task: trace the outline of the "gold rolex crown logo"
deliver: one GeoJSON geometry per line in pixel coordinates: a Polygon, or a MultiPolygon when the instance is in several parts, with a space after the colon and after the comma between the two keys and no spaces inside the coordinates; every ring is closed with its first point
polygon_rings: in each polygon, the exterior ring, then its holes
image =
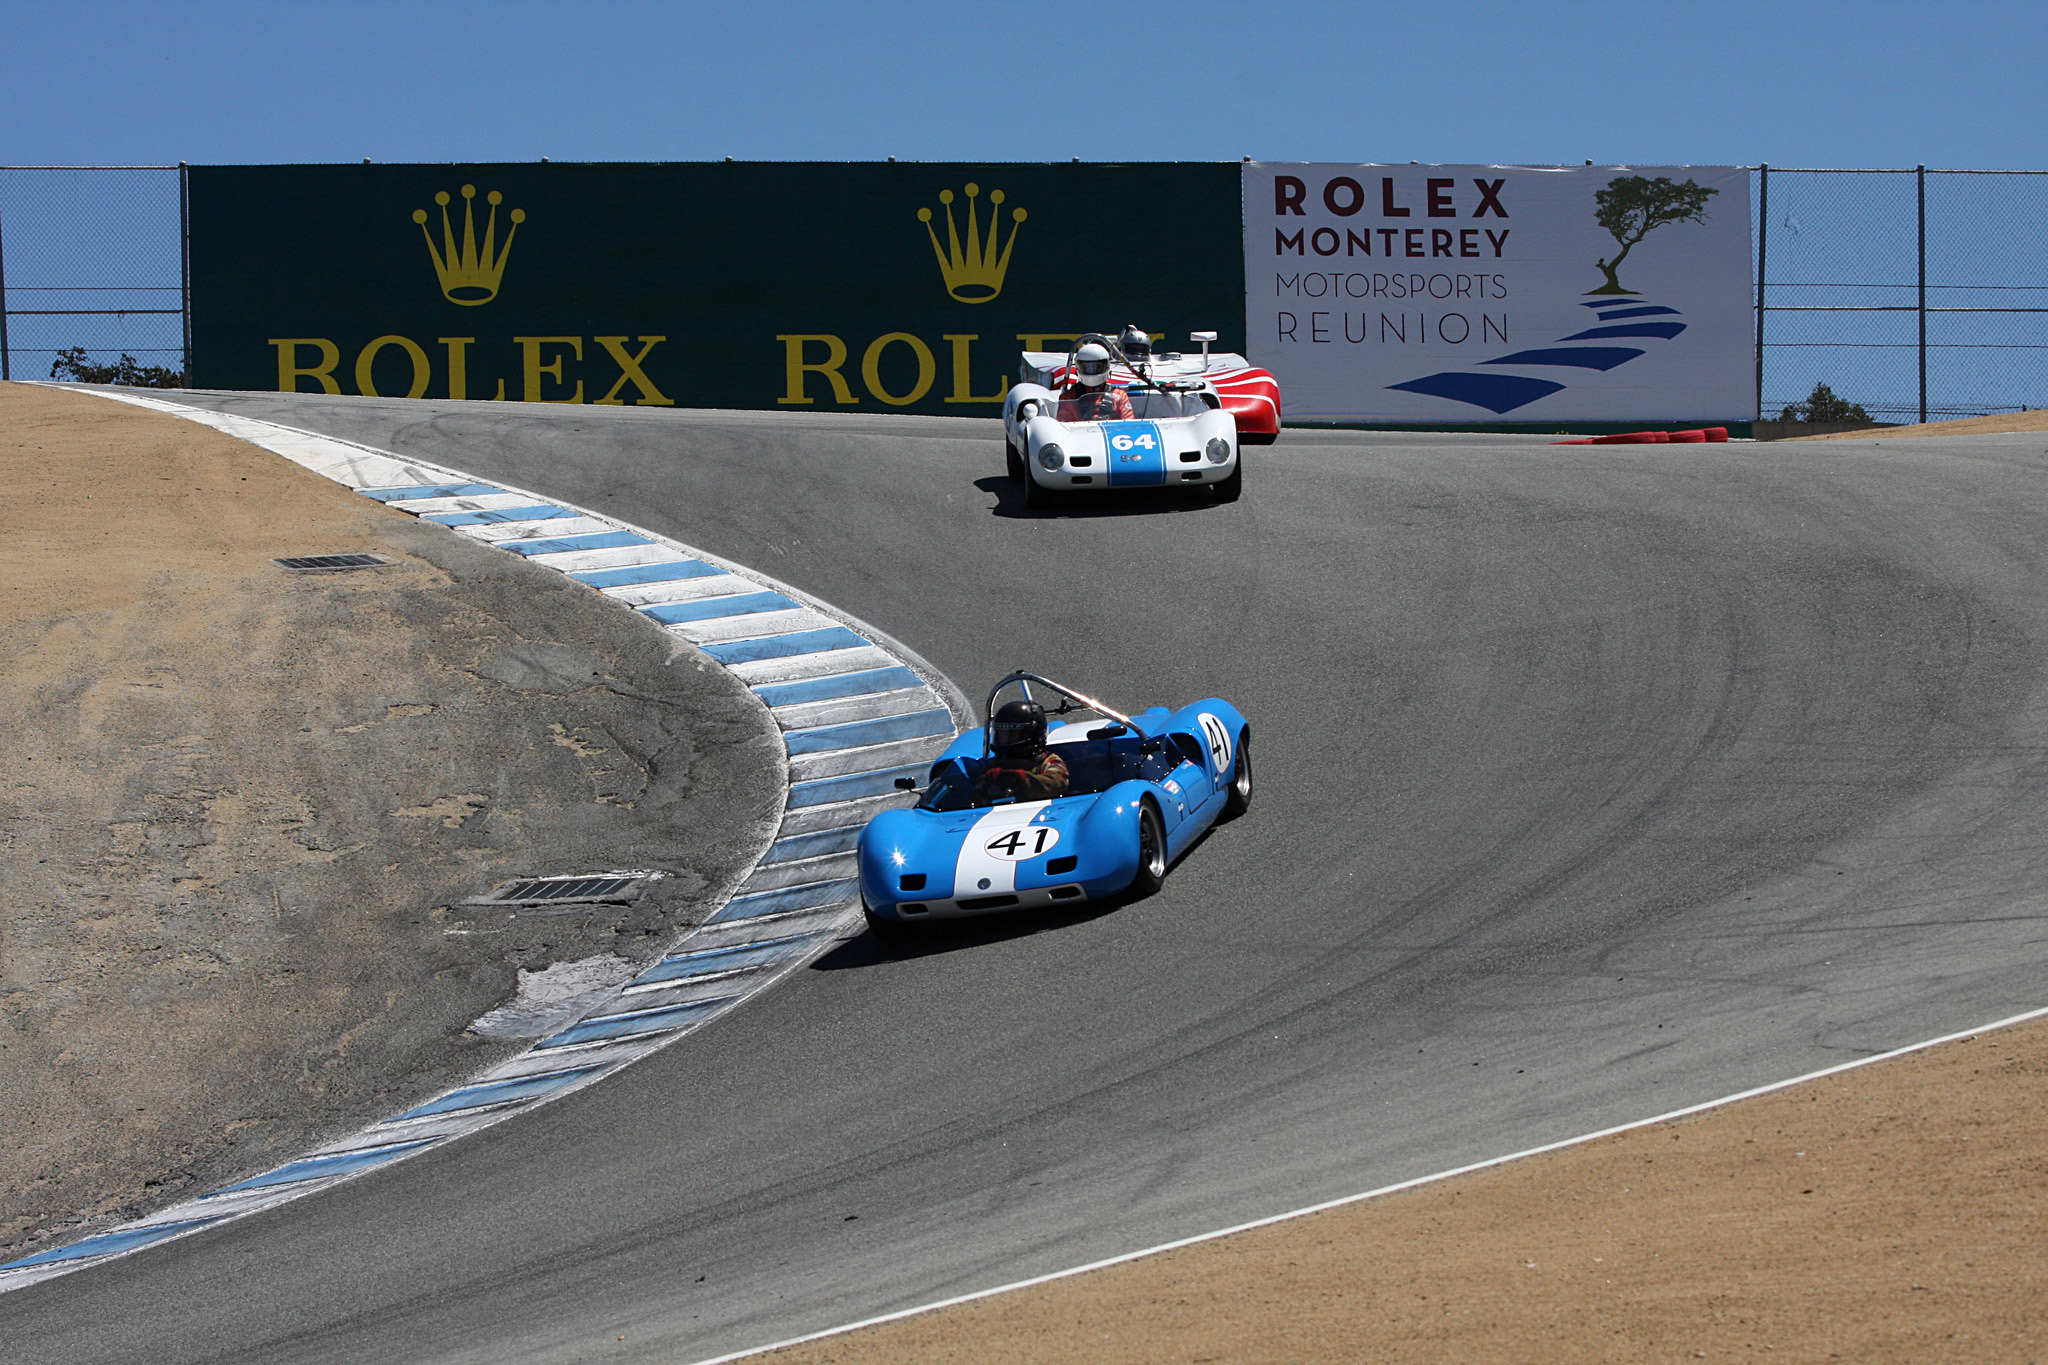
{"type": "Polygon", "coordinates": [[[415,210],[411,218],[421,226],[445,298],[458,305],[475,306],[489,302],[498,291],[517,225],[526,219],[524,209],[511,209],[509,218],[512,225],[501,249],[494,250],[497,208],[504,196],[494,189],[486,197],[491,209],[480,250],[476,238],[473,219],[474,185],[463,185],[460,190],[464,200],[462,241],[459,250],[447,211],[452,197],[444,190],[434,196],[441,209],[443,244],[438,249],[427,225],[428,213],[423,209],[415,210]]]}
{"type": "Polygon", "coordinates": [[[971,183],[964,186],[967,199],[967,229],[964,250],[952,207],[954,195],[950,189],[940,191],[948,229],[947,247],[942,247],[932,223],[934,215],[930,208],[919,208],[917,218],[925,224],[950,297],[971,305],[990,301],[1000,293],[1019,226],[1028,216],[1022,207],[1011,209],[1012,228],[998,255],[1000,208],[1006,198],[1003,190],[995,190],[989,195],[991,206],[986,243],[981,240],[977,209],[978,185],[971,183]]]}

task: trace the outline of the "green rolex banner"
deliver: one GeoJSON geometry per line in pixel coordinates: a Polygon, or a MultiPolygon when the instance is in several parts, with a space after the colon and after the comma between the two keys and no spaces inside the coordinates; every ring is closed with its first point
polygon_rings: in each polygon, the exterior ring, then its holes
{"type": "Polygon", "coordinates": [[[995,415],[1021,350],[1058,348],[1079,332],[1138,324],[1178,350],[1193,330],[1217,330],[1222,350],[1243,348],[1244,300],[1238,169],[1234,164],[508,164],[504,165],[212,166],[189,172],[194,380],[200,387],[514,401],[995,415]]]}

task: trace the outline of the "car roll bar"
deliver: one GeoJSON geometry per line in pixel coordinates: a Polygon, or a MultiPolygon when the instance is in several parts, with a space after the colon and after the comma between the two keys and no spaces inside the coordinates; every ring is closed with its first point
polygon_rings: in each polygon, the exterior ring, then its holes
{"type": "Polygon", "coordinates": [[[1164,392],[1180,392],[1196,389],[1200,385],[1177,382],[1156,378],[1127,357],[1117,340],[1100,333],[1086,333],[1075,338],[1068,353],[1066,372],[1071,377],[1078,375],[1078,350],[1091,341],[1103,345],[1110,355],[1113,362],[1120,363],[1134,377],[1135,383],[1127,387],[1149,388],[1164,392]]]}
{"type": "Polygon", "coordinates": [[[1000,679],[989,691],[984,710],[984,746],[992,752],[993,737],[991,731],[997,695],[1012,684],[1020,686],[1026,700],[1037,700],[1031,696],[1030,684],[1037,683],[1059,694],[1066,699],[1059,707],[1049,709],[1048,714],[1065,714],[1076,709],[1091,710],[1127,726],[1142,737],[1151,738],[1147,731],[1130,717],[1072,688],[1032,672],[1017,670],[1000,679]]]}

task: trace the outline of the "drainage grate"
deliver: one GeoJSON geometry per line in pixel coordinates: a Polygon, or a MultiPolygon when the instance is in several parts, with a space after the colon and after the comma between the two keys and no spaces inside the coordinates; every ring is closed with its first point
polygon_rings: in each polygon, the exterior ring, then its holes
{"type": "Polygon", "coordinates": [[[368,553],[335,554],[277,558],[271,561],[283,569],[299,572],[332,572],[371,568],[391,565],[396,562],[381,555],[368,553]]]}
{"type": "Polygon", "coordinates": [[[486,895],[464,903],[510,906],[551,905],[574,903],[625,903],[637,899],[645,883],[661,874],[647,872],[635,872],[525,879],[504,883],[486,895]]]}

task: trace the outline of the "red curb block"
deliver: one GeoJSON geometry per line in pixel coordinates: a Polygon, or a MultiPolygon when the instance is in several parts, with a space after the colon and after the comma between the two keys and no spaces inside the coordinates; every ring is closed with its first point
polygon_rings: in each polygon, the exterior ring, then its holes
{"type": "Polygon", "coordinates": [[[1555,445],[1586,445],[1675,443],[1726,442],[1729,438],[1725,426],[1672,432],[1658,431],[1645,431],[1557,441],[1549,443],[1555,445]]]}

